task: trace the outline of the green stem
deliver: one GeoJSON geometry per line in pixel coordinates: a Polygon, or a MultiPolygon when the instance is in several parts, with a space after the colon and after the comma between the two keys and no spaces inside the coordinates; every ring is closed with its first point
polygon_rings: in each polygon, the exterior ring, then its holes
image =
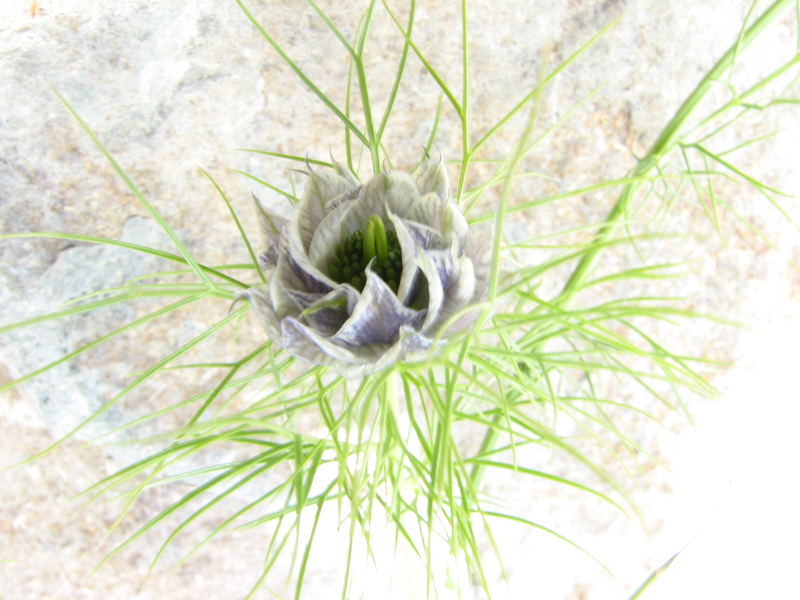
{"type": "Polygon", "coordinates": [[[364,49],[373,12],[376,0],[371,0],[364,17],[364,26],[359,35],[356,48],[355,64],[361,98],[362,108],[366,124],[367,134],[369,142],[367,146],[370,152],[373,170],[375,174],[381,172],[380,155],[380,141],[376,136],[373,119],[371,103],[369,98],[368,89],[366,78],[366,73],[363,60],[364,49]]]}

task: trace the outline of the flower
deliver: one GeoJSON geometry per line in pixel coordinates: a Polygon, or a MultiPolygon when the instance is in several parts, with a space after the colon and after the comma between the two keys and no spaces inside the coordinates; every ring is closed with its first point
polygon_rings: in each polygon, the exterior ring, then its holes
{"type": "Polygon", "coordinates": [[[329,365],[344,376],[354,377],[376,372],[399,360],[412,360],[424,356],[434,344],[434,338],[464,326],[462,322],[443,331],[449,319],[459,310],[481,299],[485,292],[488,278],[488,243],[477,244],[462,213],[449,195],[446,173],[442,162],[425,161],[415,176],[400,171],[380,172],[362,186],[345,168],[334,162],[334,169],[310,170],[303,197],[290,219],[281,218],[256,202],[267,249],[260,256],[260,265],[269,283],[252,287],[244,294],[269,337],[293,356],[316,364],[329,365]]]}

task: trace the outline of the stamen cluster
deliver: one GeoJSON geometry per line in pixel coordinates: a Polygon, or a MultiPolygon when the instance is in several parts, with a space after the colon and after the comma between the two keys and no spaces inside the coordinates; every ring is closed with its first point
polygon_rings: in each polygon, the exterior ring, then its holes
{"type": "Polygon", "coordinates": [[[365,268],[374,257],[371,269],[388,284],[393,292],[397,293],[402,267],[402,253],[397,236],[394,231],[387,231],[380,216],[374,215],[369,218],[364,230],[354,232],[338,244],[329,265],[329,276],[338,283],[348,283],[361,292],[366,282],[365,268]]]}

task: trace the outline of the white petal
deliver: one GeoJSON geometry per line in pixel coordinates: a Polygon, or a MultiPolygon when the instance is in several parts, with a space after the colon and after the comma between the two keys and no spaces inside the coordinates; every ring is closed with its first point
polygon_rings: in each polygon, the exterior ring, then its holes
{"type": "Polygon", "coordinates": [[[280,237],[287,222],[285,218],[265,207],[260,200],[255,194],[251,194],[257,211],[257,217],[259,228],[264,239],[265,245],[272,243],[280,237]]]}
{"type": "Polygon", "coordinates": [[[468,223],[460,210],[454,202],[450,201],[444,207],[440,215],[440,231],[448,242],[457,241],[459,245],[459,249],[463,248],[468,242],[470,235],[470,229],[468,223]]]}
{"type": "Polygon", "coordinates": [[[383,218],[387,217],[386,209],[402,217],[408,213],[419,198],[417,187],[411,177],[405,173],[397,171],[386,173],[380,173],[374,176],[364,187],[363,193],[364,199],[364,206],[374,206],[381,211],[376,213],[383,218]]]}
{"type": "Polygon", "coordinates": [[[451,201],[444,202],[436,194],[430,193],[419,198],[405,218],[428,227],[438,232],[448,245],[454,240],[458,241],[459,249],[465,245],[469,237],[469,225],[455,203],[451,201]]]}
{"type": "Polygon", "coordinates": [[[339,203],[320,223],[312,238],[308,253],[309,261],[319,269],[325,272],[338,244],[354,232],[363,228],[365,221],[360,223],[348,216],[356,204],[356,200],[350,200],[339,203]]]}
{"type": "Polygon", "coordinates": [[[354,202],[348,205],[347,209],[342,212],[341,219],[341,225],[344,237],[356,231],[363,229],[369,217],[375,215],[385,219],[387,215],[386,210],[386,196],[376,192],[376,189],[381,188],[373,183],[379,178],[385,177],[385,174],[379,174],[362,187],[358,197],[354,202]]]}
{"type": "Polygon", "coordinates": [[[398,288],[397,296],[403,304],[408,305],[412,303],[419,272],[416,262],[416,244],[403,220],[390,211],[388,217],[394,228],[401,249],[402,261],[402,272],[398,288]]]}
{"type": "Polygon", "coordinates": [[[347,167],[334,159],[331,153],[331,160],[338,175],[346,180],[353,187],[357,187],[361,185],[358,181],[347,167]]]}
{"type": "Polygon", "coordinates": [[[465,248],[465,254],[471,259],[473,266],[475,278],[475,292],[472,301],[477,302],[485,299],[488,291],[488,286],[491,268],[491,257],[493,242],[493,230],[487,225],[481,226],[472,226],[470,230],[470,236],[467,244],[465,248]]]}
{"type": "Polygon", "coordinates": [[[437,162],[431,161],[425,161],[420,167],[419,171],[416,176],[416,184],[421,196],[432,192],[442,201],[448,200],[449,190],[448,180],[443,160],[437,162]]]}
{"type": "Polygon", "coordinates": [[[258,223],[262,238],[262,242],[265,249],[258,256],[259,267],[265,272],[276,266],[278,255],[277,249],[286,226],[287,220],[281,216],[265,207],[254,193],[252,195],[256,209],[258,223]]]}
{"type": "Polygon", "coordinates": [[[309,172],[309,178],[306,184],[303,197],[298,207],[298,211],[294,220],[295,232],[299,237],[303,248],[306,252],[310,245],[314,232],[327,213],[326,206],[333,199],[354,189],[357,185],[338,173],[327,170],[313,171],[309,172]]]}
{"type": "Polygon", "coordinates": [[[444,290],[440,278],[438,268],[424,250],[420,249],[417,253],[416,260],[418,266],[427,281],[428,307],[426,317],[421,328],[421,332],[427,332],[437,320],[444,300],[444,290]]]}

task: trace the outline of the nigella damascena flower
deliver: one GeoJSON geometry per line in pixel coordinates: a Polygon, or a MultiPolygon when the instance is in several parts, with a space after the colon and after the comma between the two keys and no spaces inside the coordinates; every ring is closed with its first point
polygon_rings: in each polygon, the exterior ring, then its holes
{"type": "Polygon", "coordinates": [[[474,240],[466,220],[448,193],[447,177],[442,163],[425,162],[414,177],[401,171],[381,172],[362,185],[338,163],[334,169],[311,170],[303,198],[289,219],[280,218],[257,203],[268,248],[259,258],[269,284],[253,287],[245,294],[270,338],[293,356],[318,364],[330,365],[344,376],[360,376],[375,372],[399,360],[413,360],[427,353],[444,326],[457,311],[482,298],[488,277],[488,243],[474,240]]]}

